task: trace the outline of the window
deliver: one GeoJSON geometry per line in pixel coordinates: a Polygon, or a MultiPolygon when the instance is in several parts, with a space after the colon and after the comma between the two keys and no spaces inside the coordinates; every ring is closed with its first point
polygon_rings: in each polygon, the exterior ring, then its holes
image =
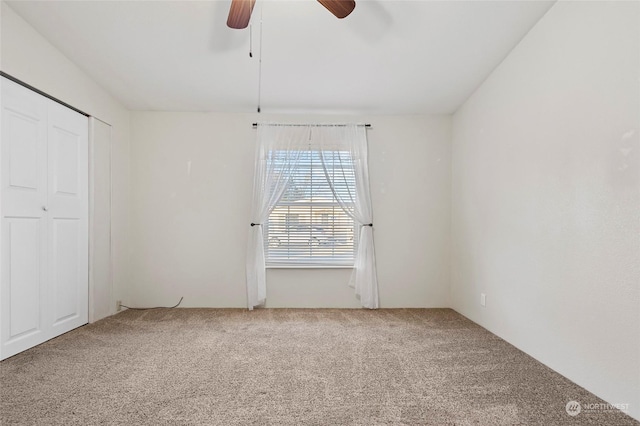
{"type": "MultiPolygon", "coordinates": [[[[336,201],[326,178],[319,151],[309,150],[302,153],[296,170],[282,198],[272,211],[264,227],[265,255],[268,266],[353,266],[357,240],[356,225],[353,220],[336,201]]],[[[352,168],[343,169],[346,164],[351,165],[350,155],[348,151],[325,151],[324,156],[327,172],[339,176],[335,184],[335,192],[346,191],[351,194],[355,194],[355,175],[352,168]]],[[[277,161],[278,155],[271,157],[277,163],[273,173],[278,173],[277,161]]],[[[354,208],[351,204],[345,208],[354,208]]]]}

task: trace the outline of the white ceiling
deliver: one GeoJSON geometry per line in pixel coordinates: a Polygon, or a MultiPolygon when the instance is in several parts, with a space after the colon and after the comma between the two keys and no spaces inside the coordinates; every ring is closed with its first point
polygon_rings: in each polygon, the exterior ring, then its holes
{"type": "Polygon", "coordinates": [[[552,5],[553,1],[416,1],[358,0],[354,13],[340,21],[314,0],[283,1],[279,0],[257,0],[252,19],[252,30],[233,30],[225,27],[230,1],[21,1],[8,1],[13,9],[130,110],[254,112],[258,101],[259,61],[262,50],[261,105],[264,112],[349,113],[452,113],[458,108],[552,5]],[[249,58],[250,38],[253,45],[253,58],[249,58]]]}

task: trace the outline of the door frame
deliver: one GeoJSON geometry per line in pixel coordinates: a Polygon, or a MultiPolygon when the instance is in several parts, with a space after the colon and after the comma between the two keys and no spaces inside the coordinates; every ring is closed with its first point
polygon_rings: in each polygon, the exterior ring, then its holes
{"type": "Polygon", "coordinates": [[[108,123],[94,116],[89,116],[89,123],[89,240],[89,275],[88,322],[92,323],[116,312],[113,283],[113,172],[112,161],[113,157],[112,126],[108,123]],[[106,315],[101,315],[96,308],[97,304],[101,302],[97,299],[96,290],[96,278],[94,275],[96,261],[95,257],[96,229],[98,225],[96,222],[95,195],[96,143],[108,143],[108,149],[109,153],[108,162],[108,180],[109,190],[108,194],[109,202],[109,223],[108,250],[109,254],[108,269],[108,300],[102,302],[107,304],[108,307],[106,315]],[[109,126],[109,136],[107,141],[97,141],[96,128],[97,122],[109,126]]]}

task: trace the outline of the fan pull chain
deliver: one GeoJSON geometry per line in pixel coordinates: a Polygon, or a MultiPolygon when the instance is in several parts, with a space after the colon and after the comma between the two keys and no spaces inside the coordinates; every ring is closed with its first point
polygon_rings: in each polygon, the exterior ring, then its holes
{"type": "Polygon", "coordinates": [[[261,113],[261,90],[262,68],[262,57],[263,35],[263,7],[261,4],[260,11],[260,36],[259,59],[258,82],[258,98],[257,113],[261,113]]]}
{"type": "Polygon", "coordinates": [[[252,39],[253,41],[252,32],[252,26],[250,23],[249,28],[250,36],[250,40],[249,57],[251,58],[253,57],[252,52],[252,39]]]}

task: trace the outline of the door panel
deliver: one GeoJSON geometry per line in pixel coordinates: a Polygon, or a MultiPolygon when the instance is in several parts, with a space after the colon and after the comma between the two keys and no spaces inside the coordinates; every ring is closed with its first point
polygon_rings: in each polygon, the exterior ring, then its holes
{"type": "Polygon", "coordinates": [[[53,276],[53,290],[55,295],[53,299],[54,307],[54,324],[58,324],[62,321],[79,316],[77,289],[81,284],[84,277],[78,275],[78,256],[79,246],[78,236],[79,232],[78,227],[78,220],[74,219],[53,219],[52,237],[53,249],[51,257],[53,276]]]}
{"type": "Polygon", "coordinates": [[[40,139],[38,124],[38,120],[21,114],[15,111],[4,111],[8,115],[6,123],[9,135],[7,140],[9,161],[9,165],[16,165],[16,167],[10,167],[9,186],[15,189],[38,190],[39,184],[39,172],[38,168],[39,164],[38,160],[40,139]]]}
{"type": "Polygon", "coordinates": [[[54,126],[51,130],[49,142],[50,155],[53,156],[53,192],[57,195],[69,195],[78,196],[79,172],[79,144],[81,141],[78,135],[68,132],[63,129],[54,126]]]}
{"type": "Polygon", "coordinates": [[[42,293],[41,279],[40,245],[42,240],[40,227],[41,219],[37,218],[7,218],[7,231],[9,243],[7,250],[10,258],[9,269],[9,283],[8,281],[10,308],[9,327],[10,331],[8,341],[30,334],[42,331],[41,315],[42,307],[41,299],[42,293]]]}
{"type": "Polygon", "coordinates": [[[47,137],[46,133],[47,111],[46,99],[33,92],[2,78],[2,143],[0,149],[0,190],[1,194],[0,247],[0,359],[13,355],[47,339],[49,327],[45,319],[48,314],[47,297],[48,281],[46,263],[46,251],[47,231],[44,216],[47,197],[47,137]]]}
{"type": "Polygon", "coordinates": [[[52,300],[52,335],[56,336],[88,322],[88,118],[57,104],[51,104],[49,108],[48,123],[49,171],[49,228],[52,234],[50,242],[50,275],[53,281],[52,286],[55,296],[52,300]]]}

